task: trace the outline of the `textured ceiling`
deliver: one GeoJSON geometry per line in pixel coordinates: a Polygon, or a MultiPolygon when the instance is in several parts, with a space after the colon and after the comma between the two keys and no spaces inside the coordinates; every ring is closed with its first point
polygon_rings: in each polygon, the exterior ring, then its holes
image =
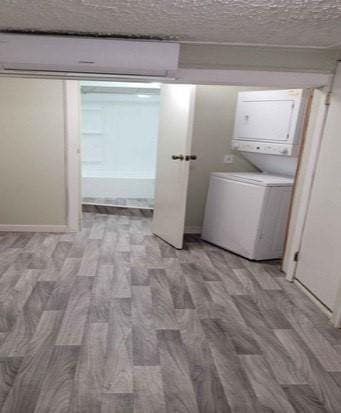
{"type": "Polygon", "coordinates": [[[130,35],[162,38],[186,41],[249,44],[310,46],[319,47],[332,47],[341,45],[341,0],[158,0],[0,0],[0,30],[35,30],[63,32],[81,32],[101,34],[130,35]]]}

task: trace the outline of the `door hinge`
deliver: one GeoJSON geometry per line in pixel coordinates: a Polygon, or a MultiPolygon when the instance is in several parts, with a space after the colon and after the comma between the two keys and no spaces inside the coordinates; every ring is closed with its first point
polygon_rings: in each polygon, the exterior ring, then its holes
{"type": "Polygon", "coordinates": [[[299,251],[298,251],[296,252],[295,252],[293,261],[294,260],[296,262],[298,262],[299,256],[299,251]]]}
{"type": "Polygon", "coordinates": [[[331,92],[328,92],[325,99],[325,105],[329,106],[331,101],[331,92]]]}

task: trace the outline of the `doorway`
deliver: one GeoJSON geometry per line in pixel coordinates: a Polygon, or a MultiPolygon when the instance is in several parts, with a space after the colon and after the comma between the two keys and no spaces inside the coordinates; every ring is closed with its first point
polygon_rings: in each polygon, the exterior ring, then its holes
{"type": "Polygon", "coordinates": [[[83,205],[93,205],[132,208],[153,209],[154,203],[155,172],[156,168],[156,154],[160,99],[160,85],[156,83],[134,83],[91,81],[81,81],[80,85],[81,97],[81,126],[80,130],[81,148],[81,188],[83,205]]]}

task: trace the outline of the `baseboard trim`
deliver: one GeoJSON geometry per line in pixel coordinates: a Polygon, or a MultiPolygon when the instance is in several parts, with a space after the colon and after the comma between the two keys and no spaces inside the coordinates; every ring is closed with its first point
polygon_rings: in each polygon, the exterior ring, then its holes
{"type": "Polygon", "coordinates": [[[0,224],[0,232],[41,232],[58,233],[62,233],[71,232],[68,226],[62,225],[12,225],[0,224]]]}
{"type": "Polygon", "coordinates": [[[201,234],[202,228],[199,226],[186,226],[185,229],[185,234],[201,234]]]}

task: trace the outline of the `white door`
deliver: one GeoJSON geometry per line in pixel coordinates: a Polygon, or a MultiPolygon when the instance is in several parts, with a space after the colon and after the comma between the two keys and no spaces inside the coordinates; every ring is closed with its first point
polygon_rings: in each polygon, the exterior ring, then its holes
{"type": "Polygon", "coordinates": [[[332,311],[336,303],[337,293],[341,283],[340,269],[341,265],[341,221],[340,217],[341,211],[341,167],[340,156],[341,152],[340,125],[341,101],[341,64],[339,64],[331,97],[331,102],[324,133],[313,186],[300,249],[295,277],[303,284],[321,301],[332,311]]]}
{"type": "Polygon", "coordinates": [[[172,85],[162,85],[161,92],[161,102],[159,132],[158,142],[154,213],[152,231],[158,236],[180,250],[183,245],[183,241],[189,172],[190,162],[185,160],[185,156],[190,154],[191,147],[195,90],[195,85],[172,85]],[[174,155],[178,159],[173,159],[174,155]]]}

